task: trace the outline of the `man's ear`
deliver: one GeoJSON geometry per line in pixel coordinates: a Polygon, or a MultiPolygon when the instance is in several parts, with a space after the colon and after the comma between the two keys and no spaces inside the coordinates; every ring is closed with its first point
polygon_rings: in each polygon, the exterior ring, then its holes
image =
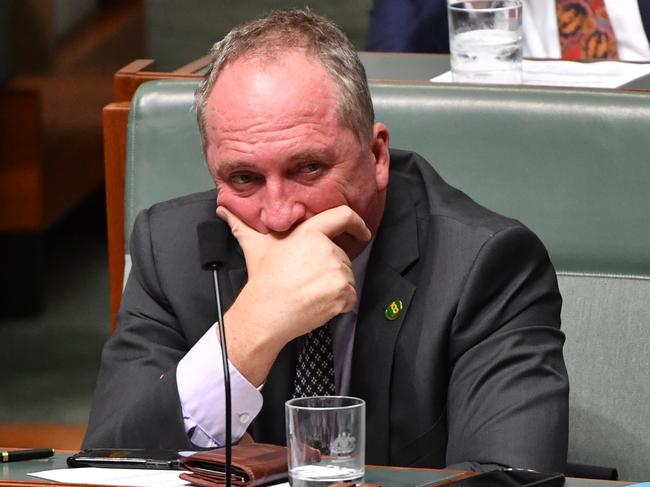
{"type": "Polygon", "coordinates": [[[371,151],[375,158],[375,164],[376,182],[378,190],[381,191],[385,190],[388,184],[390,160],[389,147],[389,132],[387,127],[382,123],[375,123],[373,127],[373,135],[371,145],[371,151]]]}

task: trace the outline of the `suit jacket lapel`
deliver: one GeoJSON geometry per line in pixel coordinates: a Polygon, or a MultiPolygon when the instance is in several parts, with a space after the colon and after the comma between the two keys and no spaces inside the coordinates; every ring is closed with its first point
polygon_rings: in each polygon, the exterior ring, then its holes
{"type": "Polygon", "coordinates": [[[411,203],[403,200],[409,195],[397,190],[390,191],[380,230],[375,239],[367,270],[356,328],[351,378],[351,394],[366,400],[366,463],[388,465],[390,458],[390,397],[393,360],[395,346],[400,327],[407,316],[415,288],[414,284],[405,279],[402,274],[418,257],[417,230],[416,216],[411,203]],[[394,320],[389,320],[385,315],[386,307],[396,299],[402,302],[402,310],[394,320]]]}

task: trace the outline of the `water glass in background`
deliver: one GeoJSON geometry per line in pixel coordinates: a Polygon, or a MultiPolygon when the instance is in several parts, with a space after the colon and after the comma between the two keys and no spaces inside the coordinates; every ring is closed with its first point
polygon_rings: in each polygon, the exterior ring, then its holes
{"type": "Polygon", "coordinates": [[[333,483],[346,482],[362,483],[365,471],[365,402],[357,398],[341,396],[322,396],[291,399],[285,404],[288,456],[289,482],[294,487],[324,487],[333,483]]]}
{"type": "Polygon", "coordinates": [[[469,0],[460,2],[451,0],[448,6],[448,13],[452,78],[456,82],[518,84],[522,82],[522,5],[520,0],[469,0]]]}

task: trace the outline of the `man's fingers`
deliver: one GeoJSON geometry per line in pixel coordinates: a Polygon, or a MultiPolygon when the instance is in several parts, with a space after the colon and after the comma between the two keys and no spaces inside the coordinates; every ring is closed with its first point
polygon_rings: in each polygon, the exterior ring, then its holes
{"type": "Polygon", "coordinates": [[[224,220],[230,227],[232,232],[242,249],[250,272],[252,271],[262,257],[268,250],[268,244],[267,240],[269,236],[260,233],[250,227],[236,215],[224,207],[219,205],[216,212],[218,217],[224,220]]]}
{"type": "Polygon", "coordinates": [[[348,206],[343,205],[326,210],[314,216],[302,224],[301,226],[307,229],[314,229],[319,231],[332,239],[346,232],[360,241],[369,241],[371,237],[371,233],[362,218],[348,206]]]}
{"type": "Polygon", "coordinates": [[[217,216],[226,222],[231,228],[235,225],[243,223],[236,215],[223,206],[218,206],[216,210],[217,216]]]}
{"type": "Polygon", "coordinates": [[[242,238],[257,236],[259,233],[250,227],[236,215],[223,206],[218,206],[216,212],[218,217],[225,221],[231,229],[233,234],[237,239],[241,246],[242,242],[242,238]]]}

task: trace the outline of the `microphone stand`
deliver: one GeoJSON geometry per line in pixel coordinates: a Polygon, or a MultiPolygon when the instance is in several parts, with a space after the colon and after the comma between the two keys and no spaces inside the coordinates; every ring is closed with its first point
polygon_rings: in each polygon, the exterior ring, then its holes
{"type": "Polygon", "coordinates": [[[230,375],[228,364],[228,358],[224,324],[221,303],[218,273],[216,264],[210,265],[213,275],[214,291],[217,305],[218,325],[220,344],[222,351],[223,373],[225,393],[225,417],[226,421],[225,428],[225,438],[226,442],[225,449],[225,483],[226,487],[231,487],[232,455],[232,443],[231,424],[232,420],[230,375]]]}
{"type": "Polygon", "coordinates": [[[232,467],[232,431],[231,391],[230,376],[228,364],[228,357],[221,301],[218,271],[225,264],[228,251],[230,233],[227,224],[220,219],[204,221],[197,226],[197,232],[201,265],[204,269],[212,271],[215,297],[217,306],[218,326],[223,367],[223,374],[225,397],[225,487],[231,487],[232,467]]]}

